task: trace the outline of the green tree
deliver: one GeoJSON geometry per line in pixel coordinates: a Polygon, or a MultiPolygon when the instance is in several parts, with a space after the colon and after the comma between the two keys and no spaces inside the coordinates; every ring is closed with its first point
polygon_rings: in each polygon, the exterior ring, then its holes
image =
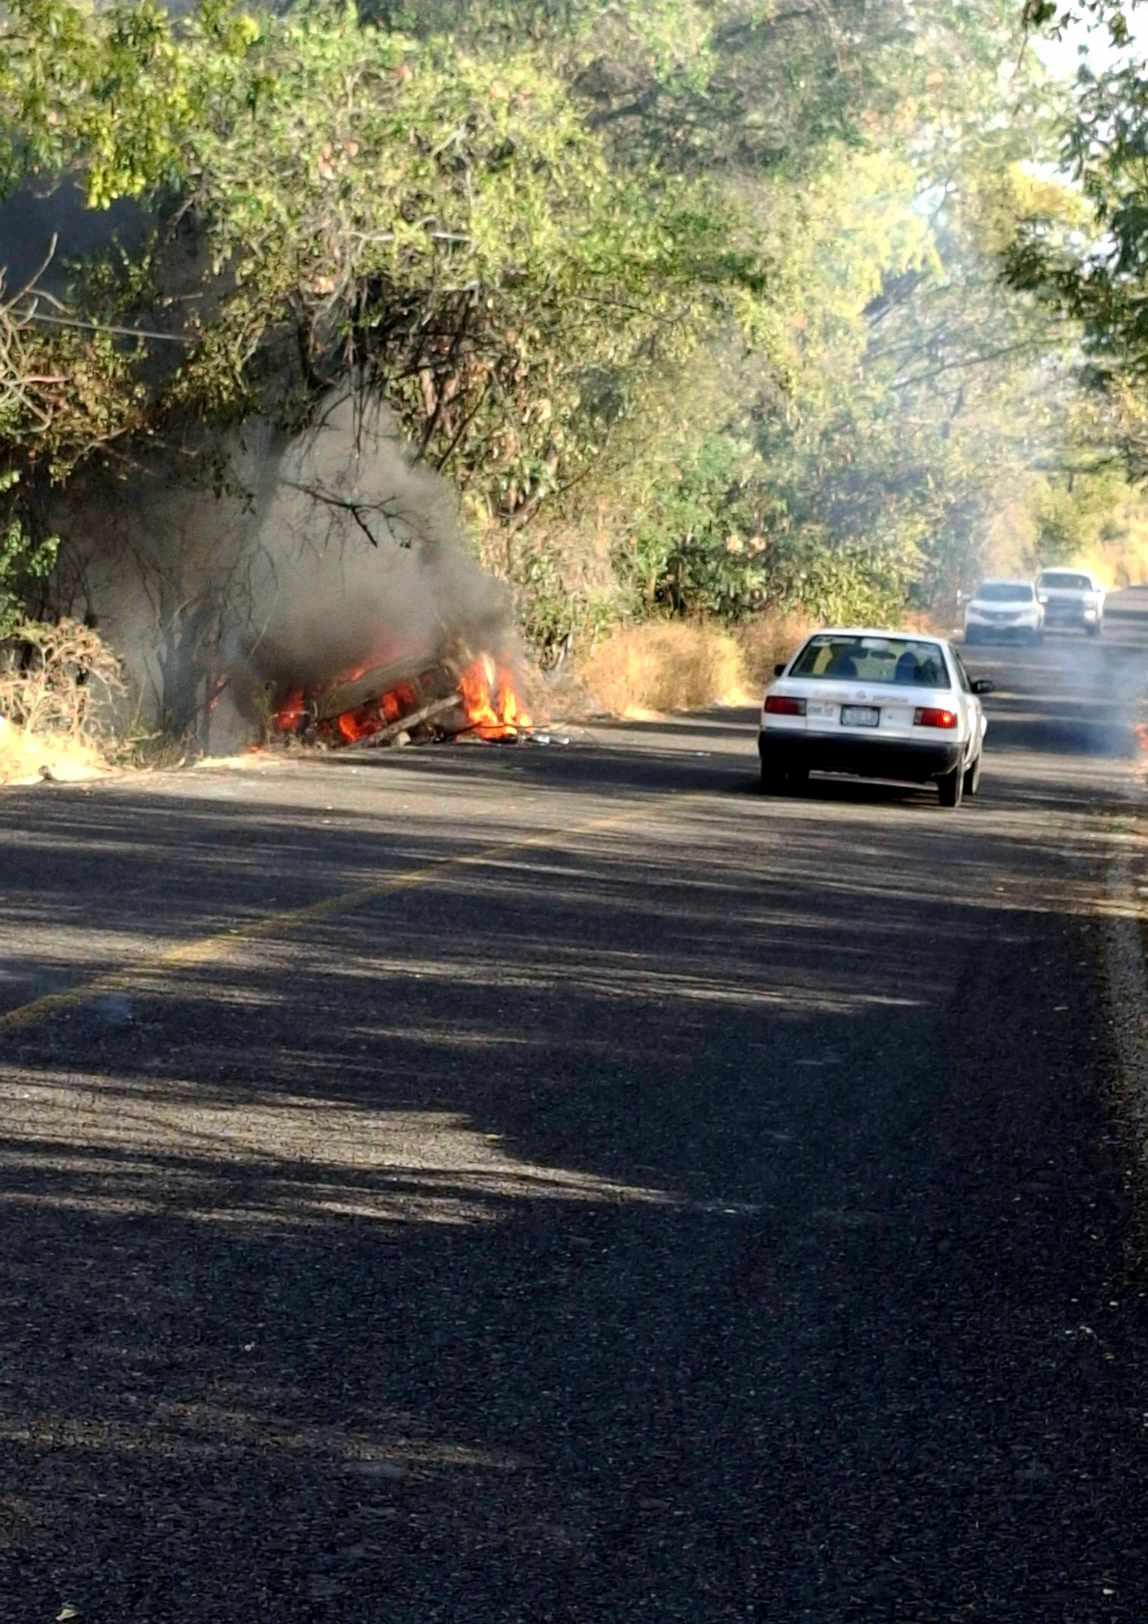
{"type": "Polygon", "coordinates": [[[1065,218],[1062,213],[1037,206],[1029,210],[1005,253],[1006,274],[1013,287],[1035,293],[1052,310],[1073,319],[1083,329],[1086,364],[1081,377],[1105,403],[1110,443],[1118,444],[1137,478],[1148,472],[1148,438],[1143,431],[1145,386],[1148,374],[1148,179],[1143,158],[1148,146],[1148,94],[1142,50],[1130,25],[1135,0],[1126,5],[1109,0],[1087,0],[1069,5],[1030,0],[1023,13],[1029,26],[1063,36],[1069,28],[1086,29],[1113,47],[1096,62],[1094,52],[1083,55],[1077,72],[1074,105],[1065,127],[1060,161],[1073,177],[1085,206],[1084,217],[1065,218]]]}
{"type": "MultiPolygon", "coordinates": [[[[67,0],[15,0],[6,22],[0,112],[22,134],[10,155],[8,179],[80,172],[94,208],[121,196],[145,197],[163,223],[150,263],[160,287],[131,278],[118,290],[137,304],[173,292],[176,227],[196,226],[204,258],[197,279],[211,295],[206,316],[174,326],[189,352],[165,391],[169,403],[246,410],[292,348],[299,354],[304,391],[351,365],[368,366],[421,429],[420,445],[457,458],[468,418],[530,393],[539,419],[553,420],[601,369],[658,353],[670,358],[718,301],[751,322],[760,278],[750,239],[713,195],[647,174],[641,183],[613,171],[558,78],[530,50],[484,59],[438,39],[425,44],[360,25],[351,11],[318,6],[256,21],[209,2],[178,26],[147,4],[86,14],[67,0]]],[[[564,451],[541,433],[511,473],[529,482],[531,453],[564,451]]],[[[117,293],[115,278],[103,279],[105,299],[117,293]]]]}
{"type": "MultiPolygon", "coordinates": [[[[28,532],[15,512],[10,512],[6,518],[0,512],[0,640],[8,638],[23,619],[30,590],[35,583],[44,581],[54,565],[58,548],[58,539],[53,537],[37,542],[28,532]]],[[[0,501],[13,490],[19,479],[15,472],[0,472],[0,501]]]]}
{"type": "Polygon", "coordinates": [[[1012,527],[1012,546],[1030,546],[1042,472],[1075,456],[1073,334],[1029,294],[1003,295],[995,261],[1020,218],[1051,217],[1062,236],[1079,227],[1062,190],[1038,178],[1055,146],[1056,93],[1021,49],[1013,0],[769,3],[753,0],[384,0],[367,13],[319,2],[255,16],[213,0],[174,20],[153,0],[88,9],[76,0],[11,0],[0,16],[0,190],[77,179],[93,209],[135,197],[152,220],[146,243],[0,295],[0,446],[19,479],[0,501],[30,536],[41,489],[94,459],[113,465],[160,441],[211,455],[217,432],[256,410],[306,430],[333,387],[390,407],[416,454],[455,482],[483,552],[515,586],[537,642],[553,646],[611,614],[711,612],[734,618],[771,604],[861,615],[944,601],[1012,527]]]}

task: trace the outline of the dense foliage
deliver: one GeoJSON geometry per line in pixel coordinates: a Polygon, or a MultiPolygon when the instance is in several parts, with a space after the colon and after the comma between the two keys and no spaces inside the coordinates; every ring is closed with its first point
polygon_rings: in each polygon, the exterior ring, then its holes
{"type": "Polygon", "coordinates": [[[1047,306],[1082,326],[1088,363],[1084,376],[1106,418],[1106,437],[1118,442],[1131,472],[1138,480],[1148,471],[1148,420],[1145,415],[1145,388],[1148,372],[1148,186],[1143,157],[1148,147],[1148,48],[1143,41],[1144,14],[1136,1],[1086,0],[1065,6],[1049,0],[1029,0],[1024,17],[1029,26],[1075,44],[1079,55],[1073,114],[1065,128],[1060,157],[1086,205],[1085,215],[1066,221],[1054,210],[1028,209],[1007,252],[1008,277],[1013,287],[1038,294],[1047,306]]]}
{"type": "MultiPolygon", "coordinates": [[[[987,564],[1027,568],[1051,535],[1071,477],[1108,455],[1112,417],[1079,407],[1077,322],[1129,355],[1135,346],[1133,300],[1116,320],[1110,304],[1139,261],[1076,277],[1032,255],[1080,236],[1081,197],[1046,177],[1067,114],[1063,95],[1021,45],[1014,0],[774,3],[770,0],[409,0],[347,8],[311,0],[274,15],[207,0],[176,20],[154,1],[9,0],[0,18],[0,194],[77,185],[89,211],[135,202],[121,241],[73,266],[57,254],[27,286],[0,285],[0,606],[50,564],[43,494],[94,465],[129,468],[141,446],[174,445],[191,465],[253,411],[302,429],[334,386],[388,404],[417,455],[452,481],[482,557],[514,586],[530,638],[544,651],[624,616],[705,612],[733,620],[767,607],[879,618],[911,604],[942,609],[987,564]],[[1003,292],[998,259],[1026,228],[1012,275],[1030,291],[1053,280],[1071,321],[1026,291],[1003,292]]],[[[1073,147],[1089,201],[1132,240],[1135,200],[1101,186],[1087,139],[1073,147]]],[[[1129,512],[1129,491],[1104,485],[1112,511],[1129,512]]]]}

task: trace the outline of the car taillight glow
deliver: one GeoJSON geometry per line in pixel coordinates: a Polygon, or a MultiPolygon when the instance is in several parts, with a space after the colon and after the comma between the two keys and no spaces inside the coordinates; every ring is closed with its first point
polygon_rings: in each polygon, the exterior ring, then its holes
{"type": "Polygon", "coordinates": [[[917,708],[914,714],[914,725],[946,729],[954,729],[957,725],[957,715],[950,710],[939,708],[917,708]]]}
{"type": "Polygon", "coordinates": [[[770,714],[796,716],[804,716],[806,712],[806,700],[771,694],[766,697],[764,710],[770,714]]]}

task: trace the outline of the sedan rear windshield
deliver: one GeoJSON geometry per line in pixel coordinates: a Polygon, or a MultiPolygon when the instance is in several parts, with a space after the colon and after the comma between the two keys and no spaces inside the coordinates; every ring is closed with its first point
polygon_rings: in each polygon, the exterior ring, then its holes
{"type": "Polygon", "coordinates": [[[985,582],[976,591],[976,600],[992,602],[1032,602],[1034,595],[1033,587],[1027,583],[997,582],[985,582]]]}
{"type": "Polygon", "coordinates": [[[1040,578],[1040,586],[1052,589],[1077,590],[1087,591],[1092,589],[1091,579],[1086,575],[1068,572],[1056,572],[1054,573],[1043,573],[1040,578]]]}
{"type": "Polygon", "coordinates": [[[941,647],[935,643],[920,640],[859,635],[816,634],[804,647],[788,675],[792,677],[858,680],[868,683],[894,683],[942,689],[951,687],[941,647]]]}

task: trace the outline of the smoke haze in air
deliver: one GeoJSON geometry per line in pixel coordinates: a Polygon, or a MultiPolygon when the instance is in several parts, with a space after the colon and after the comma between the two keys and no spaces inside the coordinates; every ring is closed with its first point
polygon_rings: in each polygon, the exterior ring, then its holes
{"type": "Polygon", "coordinates": [[[226,696],[211,729],[213,746],[249,735],[257,718],[259,690],[271,685],[322,686],[353,666],[440,652],[451,638],[505,649],[511,637],[509,595],[468,553],[453,490],[433,471],[413,463],[386,411],[345,392],[329,397],[306,430],[289,438],[262,418],[248,421],[225,448],[213,487],[179,478],[167,454],[133,478],[83,480],[60,507],[58,526],[72,537],[65,590],[128,658],[147,720],[181,731],[202,727],[212,678],[228,677],[226,696]]]}

